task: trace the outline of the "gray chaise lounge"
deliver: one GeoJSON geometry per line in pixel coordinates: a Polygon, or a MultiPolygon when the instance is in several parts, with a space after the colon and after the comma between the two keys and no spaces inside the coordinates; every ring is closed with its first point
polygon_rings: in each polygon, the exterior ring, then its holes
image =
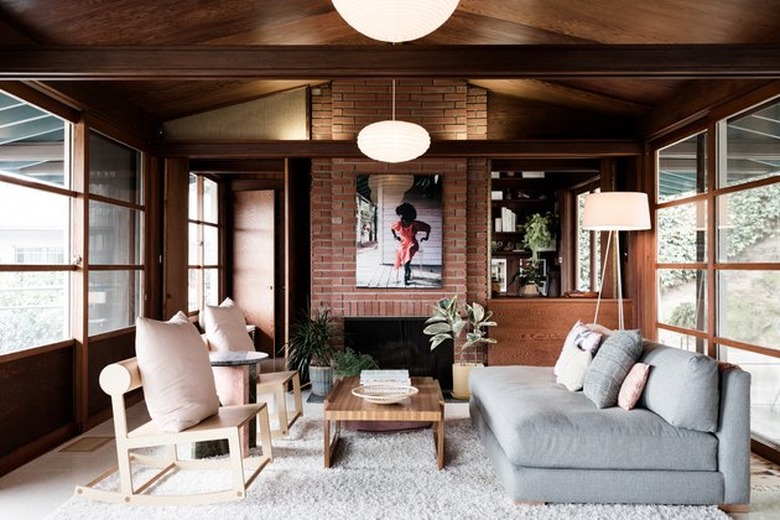
{"type": "Polygon", "coordinates": [[[571,392],[555,381],[551,368],[522,366],[487,367],[475,369],[470,378],[472,420],[503,485],[512,499],[519,502],[717,504],[731,510],[745,510],[749,505],[750,411],[750,374],[734,366],[724,366],[707,357],[646,341],[640,361],[652,365],[646,386],[637,408],[627,412],[619,407],[599,409],[581,392],[571,392]]]}

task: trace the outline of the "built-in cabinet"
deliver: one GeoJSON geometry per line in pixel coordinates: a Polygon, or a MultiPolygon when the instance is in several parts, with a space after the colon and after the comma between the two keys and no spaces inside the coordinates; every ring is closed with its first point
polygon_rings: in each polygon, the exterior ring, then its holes
{"type": "Polygon", "coordinates": [[[491,297],[546,296],[550,294],[559,295],[555,279],[557,271],[558,241],[560,235],[558,194],[554,184],[546,178],[545,172],[499,171],[491,173],[491,243],[491,297]],[[541,271],[542,279],[538,285],[538,295],[535,291],[527,292],[519,279],[515,277],[520,270],[532,267],[532,251],[525,243],[528,220],[534,215],[538,215],[550,218],[553,238],[547,245],[537,249],[537,268],[541,271]]]}

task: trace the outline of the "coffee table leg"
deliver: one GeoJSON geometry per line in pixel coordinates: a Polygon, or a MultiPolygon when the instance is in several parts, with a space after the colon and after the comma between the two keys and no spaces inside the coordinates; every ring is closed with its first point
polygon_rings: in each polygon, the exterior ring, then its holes
{"type": "Polygon", "coordinates": [[[332,463],[332,457],[339,439],[341,425],[341,421],[334,421],[334,433],[331,439],[331,421],[326,419],[324,422],[324,468],[330,468],[332,463]]]}
{"type": "Polygon", "coordinates": [[[437,466],[440,471],[444,466],[444,419],[435,423],[435,427],[433,428],[433,432],[434,440],[436,445],[437,457],[437,466]]]}

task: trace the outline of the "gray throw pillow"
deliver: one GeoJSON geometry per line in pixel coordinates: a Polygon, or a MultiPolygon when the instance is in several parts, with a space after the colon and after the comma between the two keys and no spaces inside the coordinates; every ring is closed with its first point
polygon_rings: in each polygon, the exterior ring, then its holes
{"type": "Polygon", "coordinates": [[[638,330],[625,331],[621,330],[613,333],[606,339],[593,359],[585,375],[583,386],[584,394],[599,408],[606,408],[616,406],[621,385],[631,368],[641,356],[643,349],[641,334],[638,330]]]}

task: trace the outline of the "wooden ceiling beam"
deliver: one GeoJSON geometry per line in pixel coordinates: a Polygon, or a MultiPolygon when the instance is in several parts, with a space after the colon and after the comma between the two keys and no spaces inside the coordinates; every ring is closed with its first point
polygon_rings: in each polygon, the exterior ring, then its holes
{"type": "Polygon", "coordinates": [[[257,78],[278,79],[343,78],[402,78],[406,77],[491,79],[500,78],[642,77],[687,79],[780,77],[780,44],[727,45],[717,44],[642,44],[584,45],[459,45],[437,46],[415,45],[326,45],[188,46],[8,46],[0,48],[0,78],[18,80],[128,80],[163,79],[215,80],[257,78]]]}
{"type": "MultiPolygon", "coordinates": [[[[642,154],[642,143],[633,140],[583,139],[562,140],[512,140],[508,141],[472,140],[433,141],[423,158],[442,157],[549,158],[581,158],[627,156],[634,156],[642,154]]],[[[304,140],[233,142],[159,142],[151,145],[150,152],[161,157],[188,157],[192,159],[267,159],[296,157],[319,158],[346,158],[365,157],[359,150],[355,141],[337,140],[308,141],[304,140]]]]}

